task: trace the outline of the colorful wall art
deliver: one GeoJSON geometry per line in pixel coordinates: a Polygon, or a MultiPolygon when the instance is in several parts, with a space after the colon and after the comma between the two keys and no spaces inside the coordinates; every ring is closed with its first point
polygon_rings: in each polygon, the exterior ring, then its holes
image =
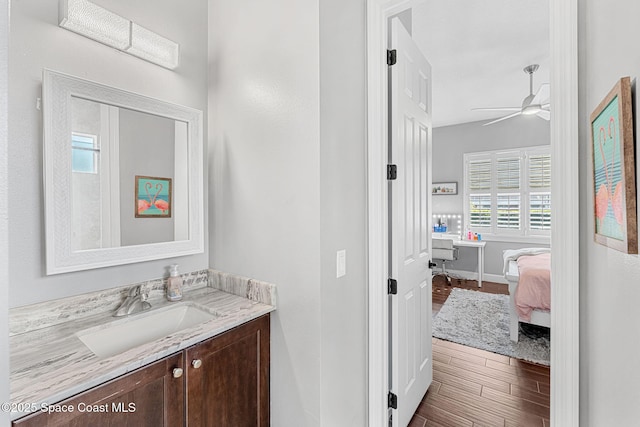
{"type": "Polygon", "coordinates": [[[164,218],[171,217],[172,191],[172,182],[171,178],[167,178],[143,176],[135,176],[135,218],[164,218]]]}
{"type": "Polygon", "coordinates": [[[628,253],[638,254],[635,175],[634,156],[633,122],[630,79],[626,77],[621,79],[591,115],[591,142],[593,166],[595,229],[595,241],[606,246],[628,253]]]}

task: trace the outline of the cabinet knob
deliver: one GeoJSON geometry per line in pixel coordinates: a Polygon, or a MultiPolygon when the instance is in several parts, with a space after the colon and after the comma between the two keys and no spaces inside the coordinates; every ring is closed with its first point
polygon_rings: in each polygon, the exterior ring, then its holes
{"type": "Polygon", "coordinates": [[[193,368],[197,369],[201,367],[202,365],[202,361],[200,359],[196,359],[192,361],[192,364],[193,368]]]}
{"type": "Polygon", "coordinates": [[[173,371],[173,377],[176,378],[180,378],[183,374],[183,369],[181,368],[174,368],[173,371]]]}

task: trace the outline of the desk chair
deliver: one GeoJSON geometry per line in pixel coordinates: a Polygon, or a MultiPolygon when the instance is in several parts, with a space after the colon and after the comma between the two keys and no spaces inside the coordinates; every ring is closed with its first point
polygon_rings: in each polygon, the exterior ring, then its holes
{"type": "Polygon", "coordinates": [[[452,239],[439,239],[434,238],[432,241],[432,259],[438,259],[442,261],[442,268],[441,272],[437,273],[434,272],[433,276],[444,276],[447,280],[448,285],[451,285],[451,277],[447,274],[445,266],[446,261],[452,261],[458,259],[458,248],[454,248],[452,239]]]}

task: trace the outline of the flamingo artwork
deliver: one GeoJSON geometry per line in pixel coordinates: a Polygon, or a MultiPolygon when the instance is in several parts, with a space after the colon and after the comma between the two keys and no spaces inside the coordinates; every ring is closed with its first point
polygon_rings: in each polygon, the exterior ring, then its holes
{"type": "Polygon", "coordinates": [[[138,199],[137,204],[138,213],[142,213],[143,212],[150,208],[151,204],[149,201],[142,199],[138,199]]]}
{"type": "Polygon", "coordinates": [[[596,195],[596,217],[601,221],[605,220],[610,205],[611,205],[615,220],[619,225],[623,225],[624,215],[624,187],[621,181],[614,183],[613,171],[615,166],[615,157],[617,137],[615,118],[611,117],[608,123],[608,130],[603,125],[599,130],[599,153],[602,159],[602,166],[604,170],[605,181],[599,185],[596,195]],[[605,153],[611,152],[611,158],[609,162],[605,153]],[[607,145],[612,145],[610,149],[607,145]]]}
{"type": "Polygon", "coordinates": [[[594,240],[598,243],[625,253],[637,254],[638,250],[636,181],[635,148],[633,131],[635,126],[634,122],[632,89],[630,77],[622,77],[591,114],[591,151],[593,164],[593,190],[594,240]]]}
{"type": "Polygon", "coordinates": [[[169,209],[169,202],[161,199],[156,199],[158,200],[155,200],[154,204],[157,209],[161,210],[164,215],[169,209]]]}
{"type": "Polygon", "coordinates": [[[171,217],[171,178],[159,178],[143,176],[136,176],[136,217],[171,217]]]}

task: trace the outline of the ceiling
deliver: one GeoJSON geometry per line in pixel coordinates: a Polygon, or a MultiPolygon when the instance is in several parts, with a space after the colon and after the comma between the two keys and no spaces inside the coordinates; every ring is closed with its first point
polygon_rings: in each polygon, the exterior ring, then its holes
{"type": "MultiPolygon", "coordinates": [[[[549,83],[549,0],[427,0],[413,9],[411,26],[413,38],[432,65],[433,91],[433,126],[437,127],[501,117],[509,113],[501,112],[477,112],[470,109],[480,107],[507,107],[520,106],[523,100],[529,93],[529,77],[522,69],[529,64],[539,64],[540,68],[534,75],[534,94],[541,83],[549,83]]],[[[542,120],[531,115],[531,120],[542,120]]]]}

